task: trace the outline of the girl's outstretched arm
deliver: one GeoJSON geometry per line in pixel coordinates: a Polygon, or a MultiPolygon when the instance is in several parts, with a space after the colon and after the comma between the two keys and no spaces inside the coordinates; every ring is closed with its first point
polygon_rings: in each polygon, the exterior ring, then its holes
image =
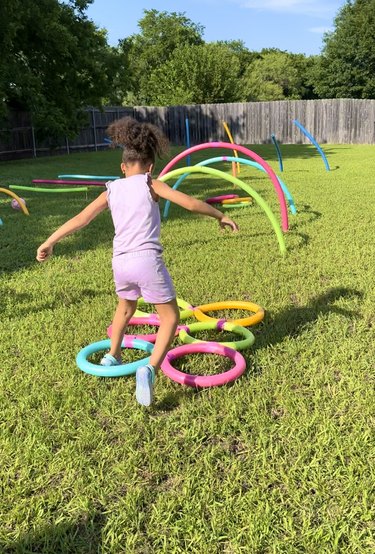
{"type": "Polygon", "coordinates": [[[223,213],[207,203],[190,196],[177,190],[173,189],[163,182],[158,180],[153,180],[153,189],[158,196],[162,198],[170,201],[190,211],[212,217],[218,220],[221,228],[228,226],[234,231],[238,231],[238,225],[232,220],[223,214],[223,213]]]}
{"type": "Polygon", "coordinates": [[[86,226],[100,213],[106,208],[108,207],[107,198],[107,192],[104,192],[92,202],[77,215],[65,223],[59,228],[38,248],[36,259],[40,262],[47,260],[52,254],[54,245],[65,237],[86,226]]]}

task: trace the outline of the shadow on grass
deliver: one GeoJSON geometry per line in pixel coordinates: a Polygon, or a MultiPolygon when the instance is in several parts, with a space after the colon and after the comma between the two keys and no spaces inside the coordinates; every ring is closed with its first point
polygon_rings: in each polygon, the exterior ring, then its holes
{"type": "MultiPolygon", "coordinates": [[[[341,287],[331,289],[315,298],[306,306],[297,306],[297,297],[292,297],[291,300],[295,305],[284,310],[280,313],[274,316],[271,312],[267,312],[265,319],[259,327],[252,330],[256,336],[256,340],[251,350],[251,356],[249,361],[247,370],[253,377],[261,374],[262,370],[255,362],[253,354],[255,350],[276,345],[281,342],[287,337],[298,337],[304,330],[306,325],[316,322],[320,315],[325,315],[331,313],[342,315],[349,318],[357,317],[357,311],[347,310],[334,305],[341,299],[351,299],[356,298],[360,300],[364,297],[362,291],[341,287]]],[[[153,406],[153,415],[162,412],[171,412],[180,406],[180,398],[202,393],[201,389],[192,389],[188,387],[184,387],[181,391],[168,393],[167,395],[153,406]]]]}
{"type": "Polygon", "coordinates": [[[48,525],[25,535],[12,544],[0,545],[0,550],[2,554],[66,554],[70,553],[81,554],[93,554],[101,551],[102,540],[101,539],[101,530],[105,522],[103,514],[94,514],[86,517],[85,521],[74,523],[60,523],[56,525],[48,525]]]}
{"type": "MultiPolygon", "coordinates": [[[[298,144],[281,144],[280,146],[283,159],[294,158],[307,159],[320,157],[320,154],[314,146],[309,144],[296,143],[298,144]]],[[[255,146],[252,150],[256,150],[265,160],[276,159],[275,149],[272,144],[267,145],[255,146]]],[[[349,148],[340,145],[339,149],[331,145],[321,144],[323,150],[327,157],[335,154],[349,148]]],[[[323,167],[323,159],[322,161],[322,169],[323,167]]]]}
{"type": "MultiPolygon", "coordinates": [[[[247,372],[253,377],[262,374],[262,369],[255,363],[253,354],[255,350],[280,344],[286,337],[295,338],[302,333],[307,325],[315,322],[322,315],[333,313],[341,315],[352,319],[358,316],[357,312],[353,310],[346,310],[333,304],[341,299],[351,299],[356,298],[360,300],[363,298],[363,292],[353,289],[341,287],[331,289],[315,298],[306,306],[298,306],[296,297],[291,297],[291,301],[295,304],[273,317],[272,312],[267,312],[264,320],[259,327],[251,330],[257,338],[251,349],[251,355],[248,364],[247,372]]],[[[149,413],[150,417],[161,417],[179,408],[182,400],[204,393],[204,389],[181,386],[178,391],[170,391],[152,405],[149,413]]],[[[225,386],[230,387],[234,383],[229,383],[225,386]]]]}
{"type": "MultiPolygon", "coordinates": [[[[293,168],[288,171],[288,173],[309,173],[310,171],[310,169],[308,165],[304,165],[304,167],[300,169],[293,168]]],[[[322,171],[324,171],[324,174],[328,174],[338,170],[340,169],[340,166],[336,165],[337,166],[332,167],[331,166],[329,171],[326,171],[322,166],[322,171]]]]}
{"type": "Polygon", "coordinates": [[[306,233],[294,232],[294,236],[295,235],[301,238],[300,242],[297,245],[293,246],[288,246],[288,252],[294,251],[304,247],[308,245],[310,241],[310,237],[306,233]]]}
{"type": "MultiPolygon", "coordinates": [[[[299,226],[312,223],[321,218],[322,216],[321,212],[314,210],[308,205],[305,205],[299,208],[296,215],[292,215],[289,220],[289,229],[288,233],[294,236],[298,236],[301,239],[297,245],[292,246],[287,242],[288,251],[290,252],[294,250],[299,249],[308,245],[310,241],[310,236],[306,233],[298,231],[299,226]]],[[[286,235],[286,240],[288,239],[288,235],[286,235]]]]}
{"type": "MultiPolygon", "coordinates": [[[[188,240],[183,240],[183,238],[175,239],[175,246],[182,248],[188,248],[192,247],[197,248],[201,248],[209,244],[215,244],[218,240],[217,236],[209,237],[203,236],[200,238],[188,240]]],[[[251,230],[241,233],[241,238],[245,239],[254,239],[260,237],[267,237],[272,236],[272,228],[269,233],[265,232],[251,232],[251,230]]],[[[221,242],[228,241],[228,248],[230,248],[232,244],[231,242],[232,238],[228,231],[224,231],[229,233],[226,237],[224,234],[219,236],[221,242]]]]}
{"type": "Polygon", "coordinates": [[[287,337],[298,337],[304,329],[306,325],[313,323],[317,320],[319,316],[331,313],[338,314],[353,319],[359,315],[356,311],[347,310],[334,305],[334,303],[341,299],[357,298],[359,300],[363,298],[363,292],[353,289],[339,287],[331,289],[315,298],[306,306],[298,306],[296,297],[290,298],[295,305],[286,309],[273,317],[272,312],[267,312],[262,328],[256,332],[257,338],[254,345],[254,349],[264,348],[266,346],[275,345],[281,342],[287,337]]]}
{"type": "Polygon", "coordinates": [[[171,392],[167,393],[164,397],[155,403],[152,408],[153,414],[154,416],[156,412],[162,412],[166,413],[171,412],[178,408],[179,408],[181,399],[188,396],[189,398],[194,395],[199,394],[199,389],[196,389],[184,386],[181,385],[181,389],[176,392],[171,392]]]}
{"type": "MultiPolygon", "coordinates": [[[[78,291],[69,291],[68,294],[61,295],[57,295],[50,301],[35,305],[31,308],[29,304],[35,300],[35,295],[26,292],[19,293],[15,292],[12,288],[5,286],[0,289],[0,312],[4,318],[6,316],[9,320],[21,317],[25,317],[30,314],[36,314],[46,310],[53,310],[60,307],[62,303],[67,307],[85,302],[89,298],[93,299],[99,296],[105,296],[108,292],[96,289],[84,288],[78,291]],[[12,307],[8,309],[8,297],[12,297],[12,307]],[[16,310],[14,307],[16,304],[16,310]]],[[[39,298],[43,301],[43,296],[39,298]]]]}
{"type": "MultiPolygon", "coordinates": [[[[96,196],[91,192],[88,200],[83,196],[71,196],[67,199],[58,198],[50,196],[46,198],[24,196],[30,211],[29,218],[8,208],[8,212],[1,211],[0,216],[4,220],[4,225],[0,227],[0,273],[10,274],[37,264],[36,259],[36,251],[40,244],[54,231],[61,225],[81,211],[96,196]]],[[[100,216],[89,226],[74,235],[70,242],[61,244],[55,249],[56,253],[63,254],[75,253],[94,249],[101,244],[107,244],[111,247],[113,236],[113,227],[109,214],[100,216]]]]}
{"type": "MultiPolygon", "coordinates": [[[[298,218],[298,215],[306,215],[310,216],[308,220],[308,222],[312,222],[317,220],[321,218],[322,217],[322,213],[312,209],[310,205],[304,205],[298,207],[297,216],[298,218]]],[[[297,222],[297,219],[292,219],[293,222],[297,222]]]]}

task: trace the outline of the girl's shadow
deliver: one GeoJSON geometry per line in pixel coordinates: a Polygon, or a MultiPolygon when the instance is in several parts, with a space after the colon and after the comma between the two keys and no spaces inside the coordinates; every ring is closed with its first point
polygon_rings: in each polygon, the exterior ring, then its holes
{"type": "MultiPolygon", "coordinates": [[[[263,348],[270,345],[275,345],[281,342],[286,337],[295,337],[299,336],[307,324],[315,322],[320,315],[325,315],[331,313],[339,314],[352,319],[358,316],[357,311],[344,309],[334,305],[339,300],[345,298],[354,298],[359,300],[363,298],[363,292],[353,289],[339,287],[331,289],[315,298],[306,306],[294,306],[286,309],[274,317],[271,312],[266,313],[266,317],[262,326],[256,333],[256,340],[254,344],[254,349],[263,348]]],[[[296,298],[292,299],[296,304],[296,298]]]]}
{"type": "Polygon", "coordinates": [[[82,521],[61,523],[54,525],[47,525],[27,534],[24,535],[14,543],[0,544],[0,553],[5,554],[66,554],[70,553],[91,554],[101,551],[102,540],[101,539],[101,530],[105,523],[105,519],[103,514],[98,513],[94,514],[87,514],[82,521]]]}

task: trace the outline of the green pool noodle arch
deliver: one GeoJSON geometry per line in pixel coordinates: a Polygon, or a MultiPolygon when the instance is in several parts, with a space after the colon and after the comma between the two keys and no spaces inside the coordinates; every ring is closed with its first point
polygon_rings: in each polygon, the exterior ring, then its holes
{"type": "Polygon", "coordinates": [[[274,214],[269,206],[257,192],[249,185],[243,182],[238,178],[221,171],[209,167],[199,166],[190,166],[188,167],[180,168],[169,172],[158,178],[159,181],[165,182],[172,178],[176,177],[185,173],[189,174],[192,173],[202,173],[210,175],[229,181],[238,186],[247,192],[265,212],[275,232],[279,245],[280,250],[283,255],[286,253],[286,247],[282,230],[281,229],[274,214]]]}
{"type": "MultiPolygon", "coordinates": [[[[239,157],[225,156],[220,156],[218,157],[210,158],[202,161],[194,165],[197,166],[204,166],[224,161],[229,161],[234,162],[240,164],[245,164],[249,166],[254,167],[266,173],[266,171],[259,163],[254,161],[239,157]]],[[[292,214],[296,214],[297,212],[293,198],[286,186],[284,182],[276,175],[284,194],[288,201],[290,209],[292,214]]],[[[173,186],[173,189],[177,189],[188,175],[189,174],[185,174],[180,176],[180,177],[173,186]]],[[[167,218],[169,213],[170,205],[170,201],[166,201],[164,208],[163,214],[163,218],[167,218]]]]}

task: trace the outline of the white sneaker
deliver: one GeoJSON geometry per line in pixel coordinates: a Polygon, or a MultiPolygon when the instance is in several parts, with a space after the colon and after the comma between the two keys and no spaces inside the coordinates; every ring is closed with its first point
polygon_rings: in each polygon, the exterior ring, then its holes
{"type": "Polygon", "coordinates": [[[104,355],[100,362],[100,365],[105,366],[112,366],[121,365],[122,361],[121,359],[118,359],[111,355],[111,354],[108,353],[104,355]]]}
{"type": "Polygon", "coordinates": [[[147,365],[138,368],[136,372],[136,398],[139,404],[146,406],[150,406],[153,400],[153,386],[155,378],[155,372],[153,366],[147,365]]]}

